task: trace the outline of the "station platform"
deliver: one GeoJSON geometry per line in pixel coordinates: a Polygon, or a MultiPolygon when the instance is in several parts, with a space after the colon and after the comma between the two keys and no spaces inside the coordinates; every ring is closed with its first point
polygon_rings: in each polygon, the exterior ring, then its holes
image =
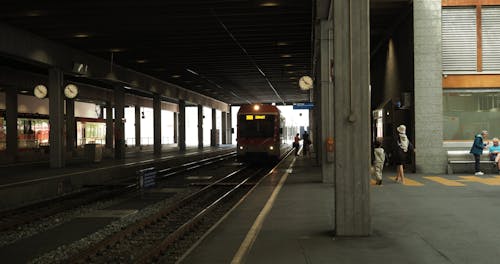
{"type": "Polygon", "coordinates": [[[177,145],[164,145],[160,156],[155,156],[151,150],[127,152],[125,158],[120,160],[110,159],[104,159],[98,162],[69,160],[64,168],[50,168],[48,161],[11,164],[0,165],[0,206],[0,210],[14,208],[19,206],[73,192],[85,186],[112,184],[127,176],[133,175],[140,169],[156,166],[166,166],[174,160],[199,159],[220,153],[230,152],[236,149],[234,145],[228,144],[215,147],[205,147],[201,150],[197,147],[187,147],[185,151],[179,152],[177,145]]]}
{"type": "Polygon", "coordinates": [[[500,177],[496,175],[485,175],[479,178],[468,175],[435,175],[407,174],[405,184],[395,183],[395,170],[384,172],[383,186],[372,185],[371,192],[372,231],[369,237],[335,237],[333,228],[334,216],[334,189],[332,185],[322,183],[320,169],[310,158],[290,156],[279,168],[260,183],[258,187],[195,247],[178,262],[185,263],[376,263],[497,263],[500,256],[500,224],[500,177]],[[280,187],[280,180],[285,183],[280,187]]]}

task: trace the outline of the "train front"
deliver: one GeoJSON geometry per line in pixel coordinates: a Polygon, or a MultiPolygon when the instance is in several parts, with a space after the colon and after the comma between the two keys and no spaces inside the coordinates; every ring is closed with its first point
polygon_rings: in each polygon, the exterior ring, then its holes
{"type": "Polygon", "coordinates": [[[239,160],[266,161],[273,161],[278,160],[280,156],[281,138],[281,130],[280,125],[281,121],[279,109],[275,106],[254,104],[254,105],[242,105],[238,113],[237,126],[237,155],[239,160]]]}

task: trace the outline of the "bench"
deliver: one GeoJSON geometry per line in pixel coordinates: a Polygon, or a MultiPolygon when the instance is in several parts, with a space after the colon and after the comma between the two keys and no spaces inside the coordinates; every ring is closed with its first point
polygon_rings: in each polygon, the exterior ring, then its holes
{"type": "MultiPolygon", "coordinates": [[[[447,173],[452,174],[455,172],[469,172],[469,173],[474,171],[473,167],[475,162],[474,159],[474,155],[470,154],[469,150],[448,150],[447,153],[448,162],[447,167],[447,173]],[[467,164],[472,164],[472,168],[470,165],[467,164]]],[[[492,166],[481,166],[481,170],[485,171],[489,170],[492,172],[496,172],[497,166],[495,162],[490,160],[488,151],[483,151],[480,161],[481,165],[485,164],[489,164],[492,166]]]]}

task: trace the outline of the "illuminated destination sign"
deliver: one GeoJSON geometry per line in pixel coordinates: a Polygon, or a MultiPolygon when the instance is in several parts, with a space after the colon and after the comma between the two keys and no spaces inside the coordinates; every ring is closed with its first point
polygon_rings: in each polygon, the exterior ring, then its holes
{"type": "Polygon", "coordinates": [[[264,115],[246,115],[246,120],[262,120],[266,119],[266,116],[264,115]]]}

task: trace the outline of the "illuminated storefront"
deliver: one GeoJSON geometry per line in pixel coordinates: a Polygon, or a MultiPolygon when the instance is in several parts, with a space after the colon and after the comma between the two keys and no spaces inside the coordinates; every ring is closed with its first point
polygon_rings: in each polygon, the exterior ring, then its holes
{"type": "Polygon", "coordinates": [[[77,145],[79,146],[91,143],[101,144],[105,144],[106,132],[106,125],[104,120],[91,120],[81,119],[77,121],[77,145]]]}
{"type": "Polygon", "coordinates": [[[42,117],[37,118],[31,117],[21,117],[17,119],[18,141],[18,147],[21,149],[31,149],[38,148],[41,146],[48,145],[49,141],[49,122],[48,117],[42,117]]]}

